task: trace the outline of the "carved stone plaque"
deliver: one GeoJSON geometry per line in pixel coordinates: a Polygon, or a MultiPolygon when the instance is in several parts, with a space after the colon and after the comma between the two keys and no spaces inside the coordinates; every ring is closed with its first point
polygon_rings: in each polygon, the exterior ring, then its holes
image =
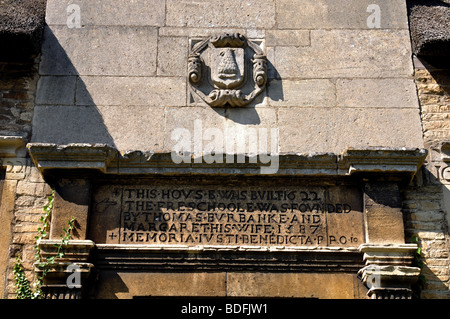
{"type": "Polygon", "coordinates": [[[214,107],[222,107],[226,106],[237,107],[247,106],[257,96],[264,90],[267,82],[267,60],[262,50],[257,44],[250,41],[240,34],[225,34],[218,36],[214,36],[200,41],[193,45],[188,60],[188,74],[191,91],[205,102],[214,107]]]}
{"type": "Polygon", "coordinates": [[[117,185],[98,186],[95,191],[92,210],[90,239],[97,243],[120,244],[169,245],[197,246],[202,245],[250,246],[321,247],[333,246],[348,247],[357,247],[364,242],[362,204],[362,195],[357,187],[324,187],[316,186],[300,187],[296,186],[262,187],[233,187],[157,185],[117,185]]]}

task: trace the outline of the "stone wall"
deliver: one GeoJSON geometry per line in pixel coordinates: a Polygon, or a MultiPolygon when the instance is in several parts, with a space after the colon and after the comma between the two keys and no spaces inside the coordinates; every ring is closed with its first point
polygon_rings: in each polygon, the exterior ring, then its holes
{"type": "MultiPolygon", "coordinates": [[[[40,216],[43,214],[42,207],[48,193],[49,188],[33,165],[26,151],[25,144],[31,140],[35,98],[38,80],[39,56],[34,52],[27,51],[30,39],[26,41],[18,40],[9,46],[11,50],[0,54],[0,172],[2,181],[1,185],[3,189],[0,193],[0,297],[14,297],[14,287],[12,270],[16,256],[21,255],[29,277],[32,277],[32,265],[34,261],[33,250],[36,233],[40,216]],[[24,50],[19,53],[13,50],[24,50]]],[[[8,33],[3,32],[1,42],[8,33]]],[[[12,22],[8,27],[12,29],[12,22]]]]}
{"type": "Polygon", "coordinates": [[[412,74],[411,50],[406,7],[404,0],[377,1],[381,14],[381,24],[372,23],[371,1],[363,0],[345,4],[330,0],[200,1],[137,1],[132,4],[121,0],[114,0],[106,4],[101,1],[64,1],[49,0],[47,6],[47,26],[45,30],[32,141],[62,144],[75,143],[106,143],[122,151],[132,150],[170,152],[175,147],[171,132],[183,127],[193,133],[193,120],[201,118],[204,128],[229,129],[278,129],[280,138],[278,149],[280,153],[315,153],[326,152],[339,154],[349,147],[360,149],[372,147],[423,148],[419,111],[412,74]],[[187,79],[187,59],[193,40],[225,32],[237,32],[260,44],[268,59],[269,76],[267,90],[246,108],[213,108],[191,96],[187,79]],[[68,4],[78,5],[71,8],[68,25],[68,4]]]}
{"type": "MultiPolygon", "coordinates": [[[[345,3],[332,0],[221,1],[138,0],[132,3],[121,0],[89,0],[67,1],[48,0],[42,58],[25,62],[0,63],[0,135],[21,136],[26,141],[62,144],[77,143],[106,143],[121,151],[134,150],[161,152],[171,151],[174,145],[171,135],[174,129],[184,127],[192,132],[194,120],[201,119],[205,126],[225,130],[231,128],[278,128],[280,135],[279,153],[333,153],[338,155],[348,148],[422,148],[425,144],[430,152],[427,163],[411,185],[402,189],[406,237],[418,236],[422,247],[423,274],[426,280],[421,297],[426,298],[449,298],[450,275],[448,222],[450,177],[447,172],[449,132],[449,72],[445,70],[416,65],[414,79],[406,7],[403,0],[378,1],[382,18],[379,27],[368,24],[371,1],[362,0],[345,3]],[[261,44],[269,61],[269,78],[267,90],[245,109],[212,108],[200,101],[193,102],[187,79],[187,60],[192,41],[222,32],[238,32],[261,44]],[[76,19],[77,6],[68,11],[70,3],[78,6],[81,20],[79,26],[76,19]]],[[[21,255],[30,279],[34,253],[34,237],[51,190],[29,158],[22,154],[18,161],[3,165],[6,171],[1,204],[0,285],[2,296],[14,298],[13,266],[16,256],[21,255]]]]}
{"type": "Polygon", "coordinates": [[[30,57],[28,59],[16,61],[0,61],[0,135],[5,136],[20,136],[28,140],[31,138],[32,121],[33,117],[34,101],[38,76],[37,70],[39,61],[36,58],[30,57]]]}
{"type": "Polygon", "coordinates": [[[2,277],[0,281],[0,285],[4,290],[0,292],[3,298],[14,298],[16,288],[12,270],[16,261],[16,257],[20,256],[29,281],[32,280],[34,275],[33,269],[34,257],[37,232],[38,227],[42,227],[42,223],[40,219],[45,213],[43,208],[48,202],[48,198],[51,194],[51,188],[42,178],[39,172],[32,164],[30,159],[27,159],[24,166],[21,169],[21,173],[10,174],[6,172],[1,210],[2,223],[1,230],[2,234],[1,251],[1,255],[2,277]]]}
{"type": "Polygon", "coordinates": [[[422,249],[421,260],[424,265],[422,271],[424,278],[424,286],[421,294],[421,298],[450,298],[450,261],[449,254],[450,248],[449,225],[450,210],[448,185],[450,181],[446,172],[448,168],[448,150],[445,145],[450,139],[449,121],[450,107],[450,71],[440,66],[436,67],[423,60],[415,58],[415,77],[421,109],[421,113],[425,144],[429,152],[426,163],[416,178],[413,186],[404,190],[403,194],[404,198],[403,206],[406,220],[405,228],[408,237],[418,236],[422,249]]]}

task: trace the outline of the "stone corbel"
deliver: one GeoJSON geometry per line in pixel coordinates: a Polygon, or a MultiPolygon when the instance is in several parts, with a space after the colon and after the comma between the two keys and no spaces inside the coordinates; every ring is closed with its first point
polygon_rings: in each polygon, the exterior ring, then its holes
{"type": "MultiPolygon", "coordinates": [[[[54,263],[51,265],[49,270],[43,281],[42,291],[45,299],[81,299],[93,266],[89,261],[90,252],[94,246],[94,242],[90,240],[70,240],[67,244],[63,246],[64,256],[61,258],[56,258],[54,263]]],[[[44,261],[48,257],[56,256],[57,252],[57,246],[62,242],[57,240],[47,240],[38,241],[41,257],[44,261]]],[[[35,264],[35,272],[41,276],[44,270],[39,264],[35,264]]]]}
{"type": "Polygon", "coordinates": [[[418,280],[420,273],[420,268],[413,266],[414,254],[417,249],[417,244],[396,244],[388,245],[364,244],[359,247],[359,251],[363,253],[365,265],[358,273],[358,276],[367,288],[369,288],[368,295],[370,299],[410,299],[412,295],[412,285],[418,280]]]}

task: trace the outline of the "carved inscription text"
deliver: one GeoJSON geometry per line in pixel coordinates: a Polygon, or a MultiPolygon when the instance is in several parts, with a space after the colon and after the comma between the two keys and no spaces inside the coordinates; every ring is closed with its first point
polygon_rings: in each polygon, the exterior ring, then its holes
{"type": "Polygon", "coordinates": [[[96,192],[93,218],[96,224],[92,235],[97,243],[193,245],[288,246],[359,246],[363,241],[362,207],[358,192],[353,189],[341,191],[337,188],[315,187],[246,188],[178,187],[138,185],[134,186],[117,186],[103,186],[96,192]]]}

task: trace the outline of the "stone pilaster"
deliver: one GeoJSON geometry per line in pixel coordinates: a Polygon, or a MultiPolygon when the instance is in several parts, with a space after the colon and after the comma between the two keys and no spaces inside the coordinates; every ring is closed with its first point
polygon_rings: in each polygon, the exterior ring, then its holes
{"type": "Polygon", "coordinates": [[[385,245],[369,244],[364,244],[359,247],[359,251],[363,253],[365,265],[358,273],[358,275],[364,284],[369,288],[368,295],[370,299],[410,299],[412,295],[411,285],[417,281],[420,273],[420,268],[412,266],[414,258],[414,253],[417,249],[417,244],[389,244],[385,245]]]}
{"type": "MultiPolygon", "coordinates": [[[[87,240],[71,240],[69,243],[63,246],[64,257],[60,258],[56,258],[54,263],[50,265],[50,269],[43,280],[42,290],[45,299],[82,299],[93,264],[89,263],[90,250],[94,247],[94,242],[87,240]]],[[[40,240],[38,244],[40,249],[41,259],[57,255],[57,247],[61,241],[51,240],[40,240]]],[[[35,264],[35,272],[41,276],[44,270],[39,264],[35,264]]]]}

